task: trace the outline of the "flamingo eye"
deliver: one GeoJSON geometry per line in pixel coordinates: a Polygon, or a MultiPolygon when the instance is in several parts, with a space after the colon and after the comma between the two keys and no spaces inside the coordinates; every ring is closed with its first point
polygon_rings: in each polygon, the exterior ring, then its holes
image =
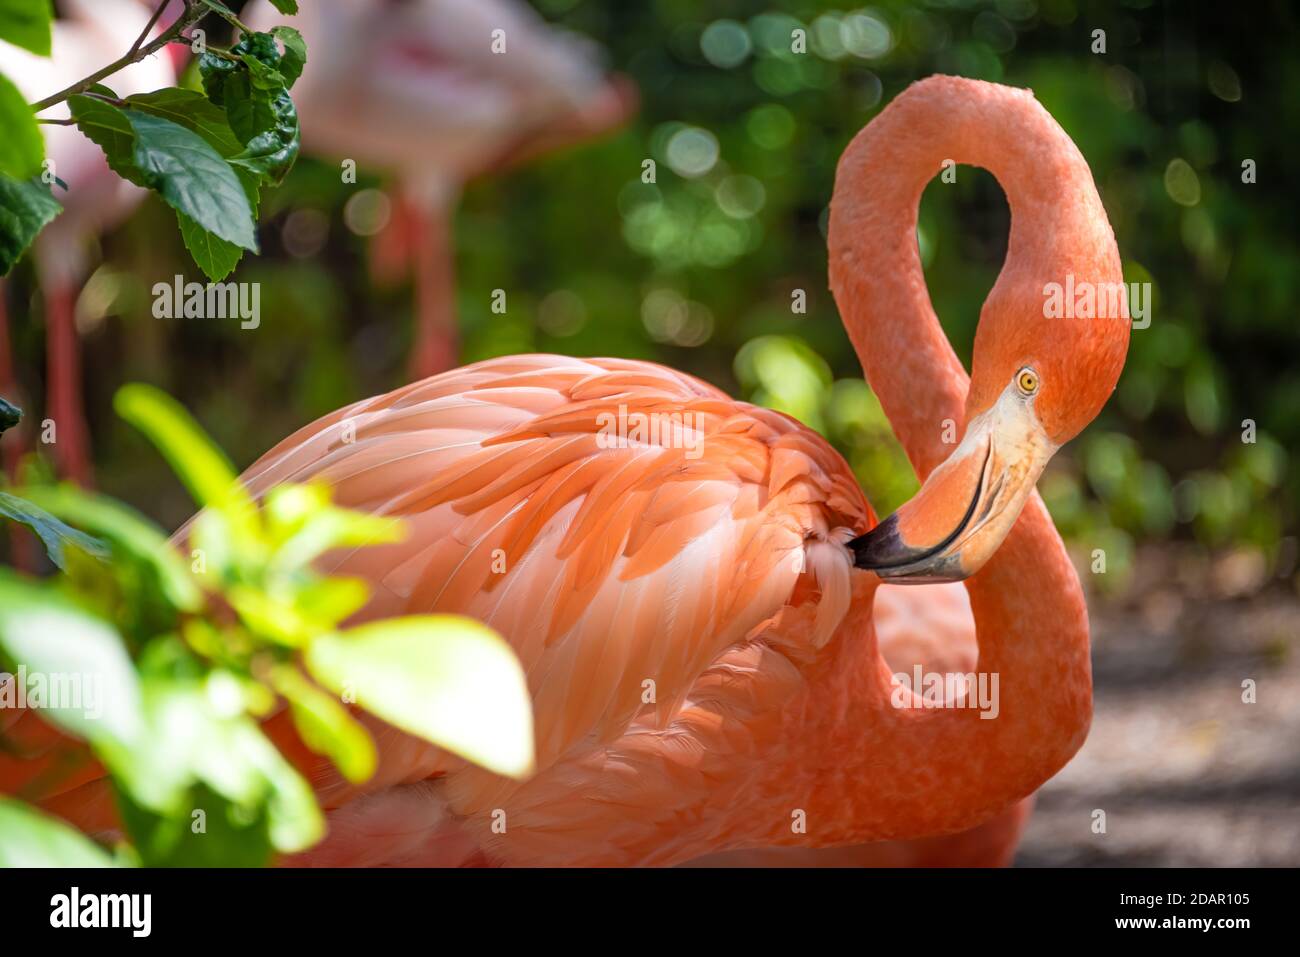
{"type": "Polygon", "coordinates": [[[1018,388],[1023,395],[1030,396],[1036,392],[1039,386],[1039,378],[1037,374],[1033,369],[1027,368],[1023,368],[1017,373],[1016,382],[1018,388]]]}

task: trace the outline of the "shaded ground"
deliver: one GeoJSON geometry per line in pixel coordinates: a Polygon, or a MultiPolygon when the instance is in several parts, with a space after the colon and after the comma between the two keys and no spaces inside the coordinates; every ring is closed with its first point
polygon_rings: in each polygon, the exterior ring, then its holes
{"type": "Polygon", "coordinates": [[[1093,599],[1095,715],[1091,732],[1083,750],[1043,790],[1016,859],[1017,866],[1085,865],[1202,866],[1300,866],[1300,601],[1287,583],[1270,583],[1252,597],[1227,597],[1241,591],[1241,569],[1222,564],[1188,568],[1188,556],[1164,553],[1143,556],[1143,581],[1136,581],[1124,601],[1105,603],[1093,599]],[[1256,704],[1243,703],[1243,680],[1256,682],[1256,704]],[[1106,834],[1092,833],[1096,809],[1105,811],[1106,834]]]}

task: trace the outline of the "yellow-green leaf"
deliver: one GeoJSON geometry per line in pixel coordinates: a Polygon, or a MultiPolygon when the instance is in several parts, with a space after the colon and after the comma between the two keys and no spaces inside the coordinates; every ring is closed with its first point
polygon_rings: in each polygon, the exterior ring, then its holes
{"type": "Polygon", "coordinates": [[[524,777],[533,770],[534,752],[531,702],[522,668],[509,645],[486,625],[463,616],[432,615],[397,618],[370,623],[313,641],[304,654],[308,669],[318,682],[393,725],[505,776],[524,777]]]}

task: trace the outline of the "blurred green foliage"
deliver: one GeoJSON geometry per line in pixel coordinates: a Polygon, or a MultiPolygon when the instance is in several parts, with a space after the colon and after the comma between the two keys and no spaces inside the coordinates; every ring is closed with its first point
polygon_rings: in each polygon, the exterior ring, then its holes
{"type": "MultiPolygon", "coordinates": [[[[1116,397],[1090,429],[1060,455],[1041,485],[1063,533],[1084,548],[1107,547],[1118,572],[1137,542],[1175,537],[1275,551],[1296,530],[1300,477],[1288,456],[1300,443],[1300,332],[1292,311],[1300,295],[1289,146],[1300,138],[1295,8],[1278,0],[1245,15],[1225,5],[1057,0],[887,0],[858,8],[806,0],[647,1],[537,0],[542,14],[603,44],[611,67],[632,76],[641,91],[642,112],[630,127],[607,140],[471,186],[457,215],[455,233],[463,361],[528,350],[648,358],[694,373],[737,394],[781,408],[827,434],[844,451],[882,515],[906,498],[916,483],[861,375],[826,286],[825,225],[836,159],[855,132],[912,80],[941,71],[1030,87],[1078,144],[1091,166],[1118,238],[1127,278],[1153,284],[1152,325],[1136,332],[1116,397]],[[509,290],[507,314],[490,312],[491,290],[509,290]],[[807,29],[809,53],[791,54],[790,33],[807,29]],[[793,289],[807,290],[807,314],[791,312],[793,289]],[[646,158],[657,162],[656,183],[640,182],[646,158]],[[1254,421],[1258,442],[1243,444],[1243,420],[1254,421]],[[1106,53],[1091,52],[1097,29],[1106,31],[1106,53]],[[1257,182],[1243,183],[1244,161],[1254,160],[1257,182]]],[[[149,285],[182,269],[181,252],[155,243],[164,211],[149,206],[106,244],[107,259],[81,299],[92,422],[104,486],[179,522],[185,503],[160,497],[158,473],[104,411],[105,398],[124,377],[154,381],[177,393],[242,463],[316,415],[403,381],[413,311],[409,288],[377,288],[368,277],[364,239],[345,227],[344,207],[359,191],[389,185],[373,170],[357,186],[343,185],[329,163],[303,161],[262,209],[265,255],[242,264],[236,278],[263,282],[263,324],[254,334],[229,323],[163,322],[149,315],[149,285]]],[[[987,173],[962,167],[956,185],[926,190],[919,238],[932,298],[959,355],[968,360],[978,311],[1004,256],[1009,216],[1000,189],[987,173]]],[[[21,323],[16,345],[28,389],[38,390],[42,336],[33,324],[21,323]]]]}
{"type": "MultiPolygon", "coordinates": [[[[522,669],[509,646],[485,625],[454,615],[418,615],[343,625],[370,600],[370,586],[360,579],[319,574],[312,564],[328,551],[396,542],[406,534],[402,522],[337,508],[322,485],[279,485],[255,502],[224,458],[176,401],[149,386],[127,385],[117,392],[115,409],[154,443],[202,509],[176,542],[139,514],[113,500],[66,485],[36,485],[0,494],[0,514],[36,529],[61,573],[44,582],[0,569],[0,700],[7,710],[24,708],[87,746],[110,778],[123,839],[112,859],[68,828],[19,801],[0,797],[0,867],[140,863],[150,866],[258,866],[277,854],[307,850],[324,836],[326,826],[309,784],[259,724],[284,707],[303,745],[324,756],[352,783],[365,782],[377,769],[377,747],[349,704],[502,775],[525,776],[533,765],[531,706],[522,669]]],[[[85,784],[88,753],[74,745],[29,747],[45,738],[7,719],[0,731],[0,784],[11,798],[35,800],[65,791],[68,774],[85,784]]]]}

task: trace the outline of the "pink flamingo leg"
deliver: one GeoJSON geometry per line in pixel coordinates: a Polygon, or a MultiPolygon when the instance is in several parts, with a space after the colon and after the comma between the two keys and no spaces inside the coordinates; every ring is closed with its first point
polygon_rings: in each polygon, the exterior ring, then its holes
{"type": "Polygon", "coordinates": [[[47,411],[55,426],[54,458],[58,472],[84,487],[89,487],[92,483],[88,436],[81,397],[80,361],[75,324],[75,288],[69,285],[57,284],[45,289],[48,344],[47,363],[47,411]]]}
{"type": "Polygon", "coordinates": [[[458,348],[455,302],[455,283],[449,219],[441,208],[422,208],[404,200],[414,249],[415,274],[416,326],[411,364],[412,380],[418,380],[451,369],[457,364],[458,348]]]}

